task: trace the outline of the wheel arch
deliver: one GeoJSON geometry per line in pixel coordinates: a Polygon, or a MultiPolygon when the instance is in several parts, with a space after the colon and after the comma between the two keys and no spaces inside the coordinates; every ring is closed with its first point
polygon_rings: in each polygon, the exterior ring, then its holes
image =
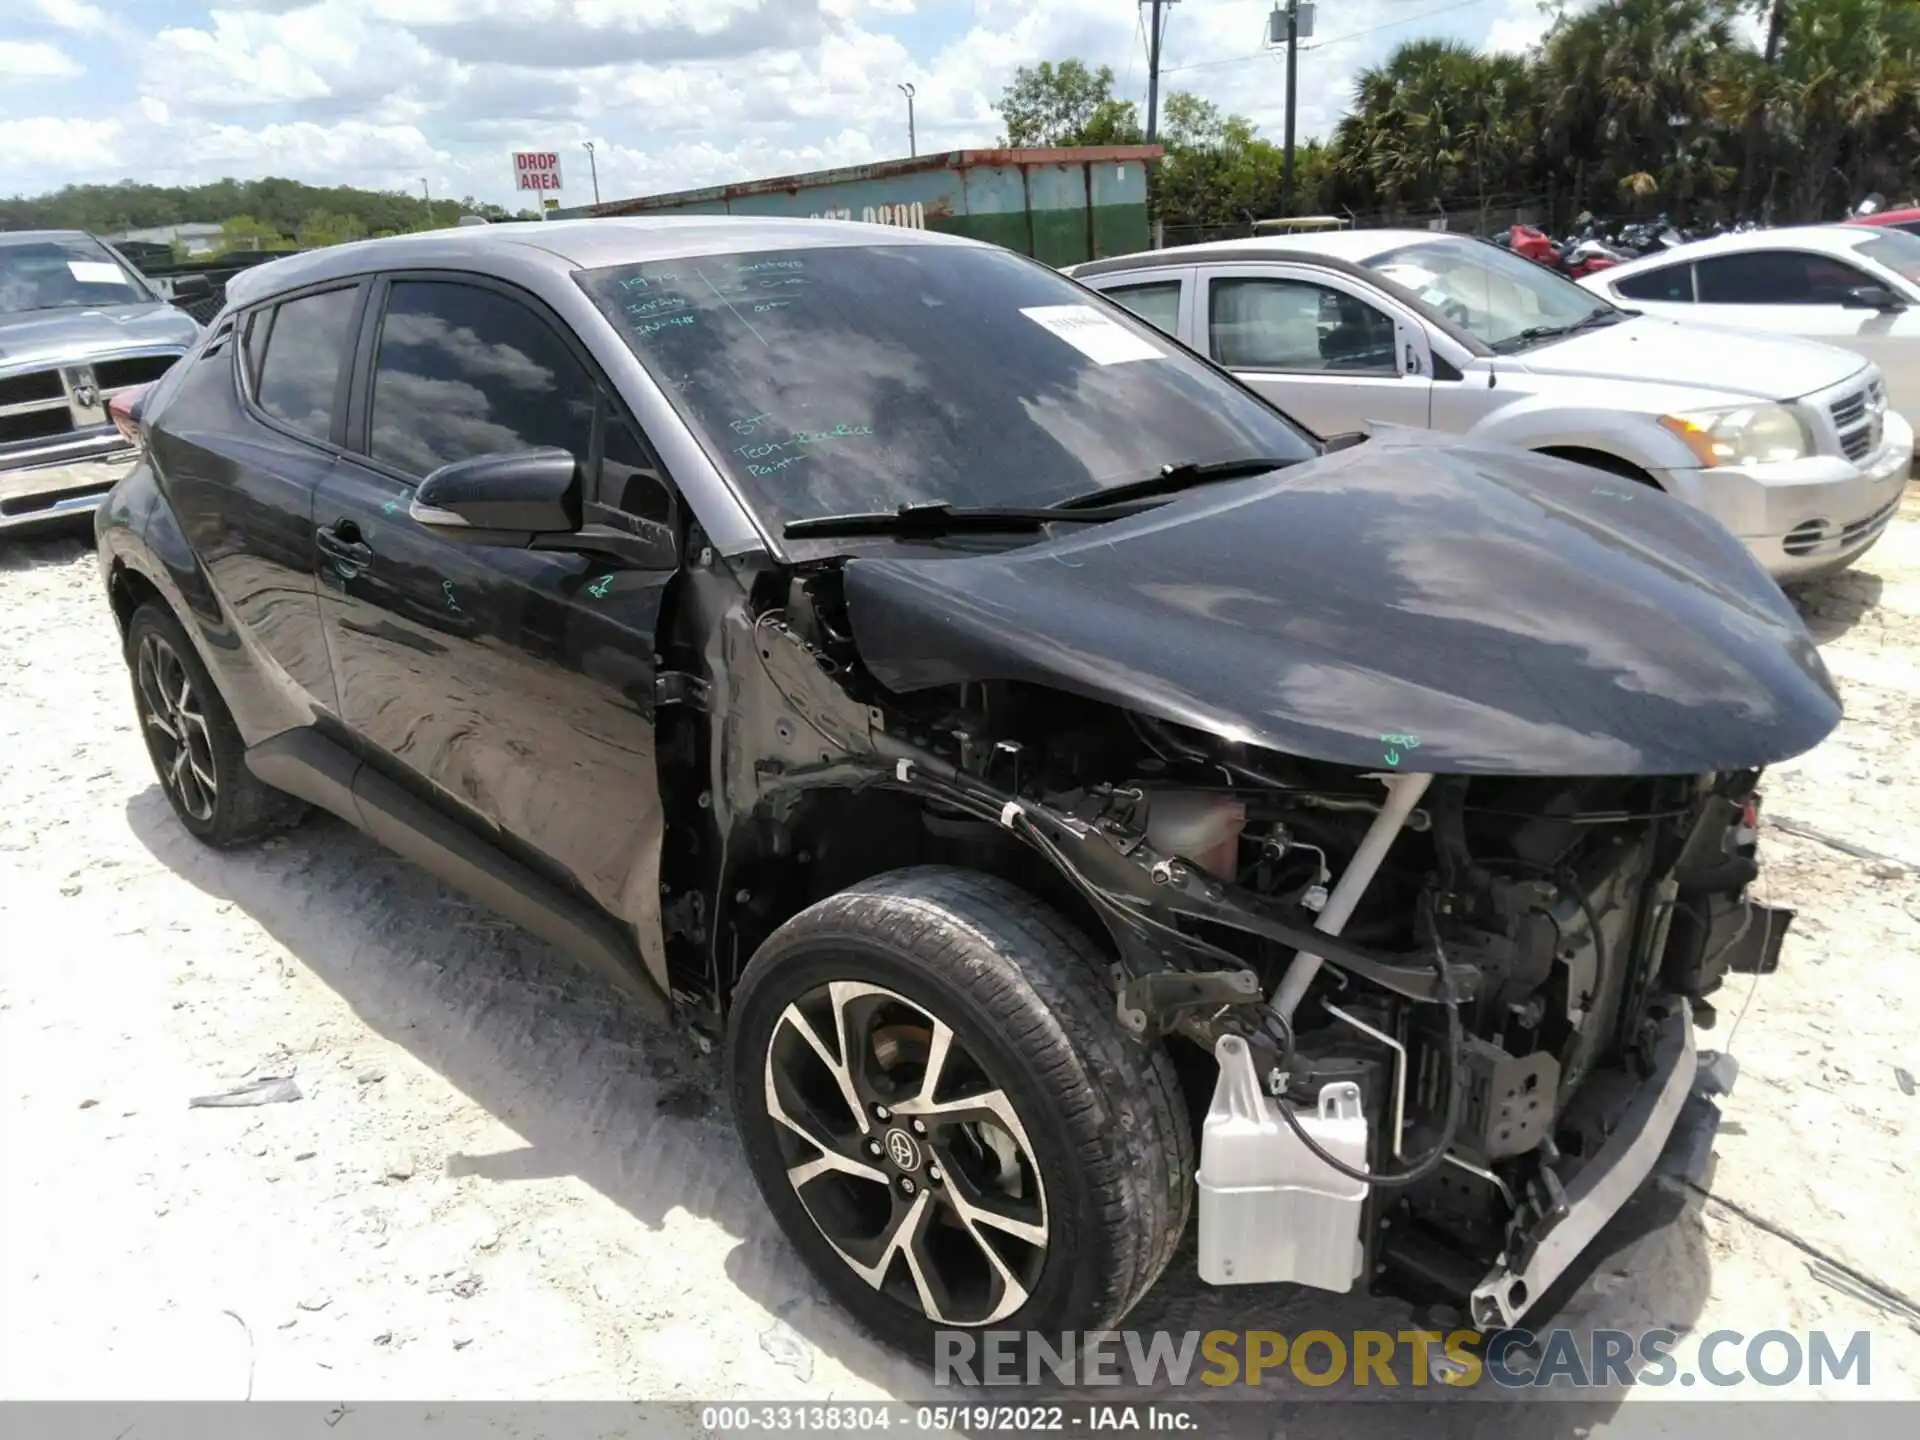
{"type": "Polygon", "coordinates": [[[749,959],[779,926],[818,901],[889,872],[917,866],[940,865],[997,877],[1056,910],[1106,956],[1118,960],[1119,944],[1104,917],[1067,875],[1048,857],[1004,827],[958,814],[948,814],[919,796],[896,790],[831,788],[803,791],[788,804],[761,808],[735,825],[714,901],[715,951],[733,960],[717,977],[720,1007],[725,1010],[749,959]]]}
{"type": "Polygon", "coordinates": [[[1577,445],[1548,445],[1537,447],[1538,453],[1569,461],[1643,484],[1656,489],[1663,488],[1649,471],[1632,461],[1599,449],[1577,445]]]}
{"type": "Polygon", "coordinates": [[[160,587],[144,574],[131,566],[122,558],[116,558],[111,564],[107,584],[109,605],[123,642],[126,637],[132,616],[140,606],[150,600],[169,604],[160,587]]]}

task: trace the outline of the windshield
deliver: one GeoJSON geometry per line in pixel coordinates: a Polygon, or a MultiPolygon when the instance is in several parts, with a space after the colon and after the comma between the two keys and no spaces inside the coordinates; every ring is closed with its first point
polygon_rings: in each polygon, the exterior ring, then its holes
{"type": "Polygon", "coordinates": [[[36,238],[12,243],[0,239],[0,313],[18,313],[43,309],[105,306],[149,302],[154,298],[101,243],[85,237],[36,238]]]}
{"type": "Polygon", "coordinates": [[[1920,237],[1899,229],[1887,228],[1879,231],[1855,247],[1859,255],[1884,267],[1911,284],[1920,285],[1920,237]]]}
{"type": "Polygon", "coordinates": [[[1303,460],[1316,452],[1307,438],[1262,401],[1142,323],[1044,266],[1002,250],[953,245],[836,246],[696,257],[586,271],[580,282],[738,488],[774,530],[792,520],[940,501],[957,506],[1041,506],[1153,475],[1169,462],[1207,464],[1256,456],[1303,460]]]}
{"type": "Polygon", "coordinates": [[[1596,312],[1611,309],[1603,299],[1533,262],[1494,245],[1451,240],[1419,243],[1387,252],[1361,263],[1407,289],[1489,346],[1510,351],[1524,332],[1554,330],[1578,324],[1596,312]]]}

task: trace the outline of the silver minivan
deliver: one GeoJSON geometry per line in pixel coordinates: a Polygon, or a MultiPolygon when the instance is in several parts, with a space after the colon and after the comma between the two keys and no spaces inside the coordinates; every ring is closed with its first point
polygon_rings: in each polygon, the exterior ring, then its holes
{"type": "Polygon", "coordinates": [[[1641,315],[1484,240],[1427,231],[1376,230],[1229,241],[1088,262],[1067,272],[1225,367],[1325,436],[1383,425],[1416,426],[1554,453],[1660,488],[1719,518],[1781,581],[1806,580],[1843,569],[1873,546],[1897,510],[1912,463],[1913,429],[1888,406],[1879,368],[1848,351],[1798,339],[1734,334],[1641,315]]]}

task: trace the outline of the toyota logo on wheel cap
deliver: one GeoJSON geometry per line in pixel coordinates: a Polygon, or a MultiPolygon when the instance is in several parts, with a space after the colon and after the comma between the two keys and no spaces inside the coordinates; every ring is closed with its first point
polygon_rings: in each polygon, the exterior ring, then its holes
{"type": "Polygon", "coordinates": [[[910,1172],[918,1169],[921,1163],[920,1147],[913,1137],[904,1130],[895,1128],[889,1131],[885,1138],[885,1145],[889,1158],[899,1169],[910,1172]]]}

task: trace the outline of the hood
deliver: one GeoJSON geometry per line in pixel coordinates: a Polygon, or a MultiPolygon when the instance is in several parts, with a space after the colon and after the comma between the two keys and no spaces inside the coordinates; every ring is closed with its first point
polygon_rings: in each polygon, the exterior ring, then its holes
{"type": "Polygon", "coordinates": [[[1562,775],[1690,774],[1775,763],[1811,748],[1837,724],[1841,707],[1813,643],[1785,596],[1740,544],[1712,519],[1654,490],[1526,451],[1400,430],[1284,472],[1192,493],[1146,513],[1007,552],[958,558],[850,559],[843,578],[856,645],[869,672],[895,692],[980,680],[1026,681],[1072,692],[1252,745],[1347,765],[1447,773],[1562,775]]]}
{"type": "Polygon", "coordinates": [[[1739,332],[1737,343],[1729,343],[1729,332],[1721,328],[1638,316],[1494,362],[1502,367],[1513,363],[1535,373],[1613,380],[1676,384],[1770,400],[1789,400],[1838,384],[1860,371],[1867,362],[1849,351],[1796,338],[1739,332]]]}
{"type": "Polygon", "coordinates": [[[15,369],[36,364],[74,363],[125,351],[161,347],[187,348],[200,332],[193,318],[167,302],[154,301],[106,307],[40,310],[0,316],[0,368],[15,369]]]}

